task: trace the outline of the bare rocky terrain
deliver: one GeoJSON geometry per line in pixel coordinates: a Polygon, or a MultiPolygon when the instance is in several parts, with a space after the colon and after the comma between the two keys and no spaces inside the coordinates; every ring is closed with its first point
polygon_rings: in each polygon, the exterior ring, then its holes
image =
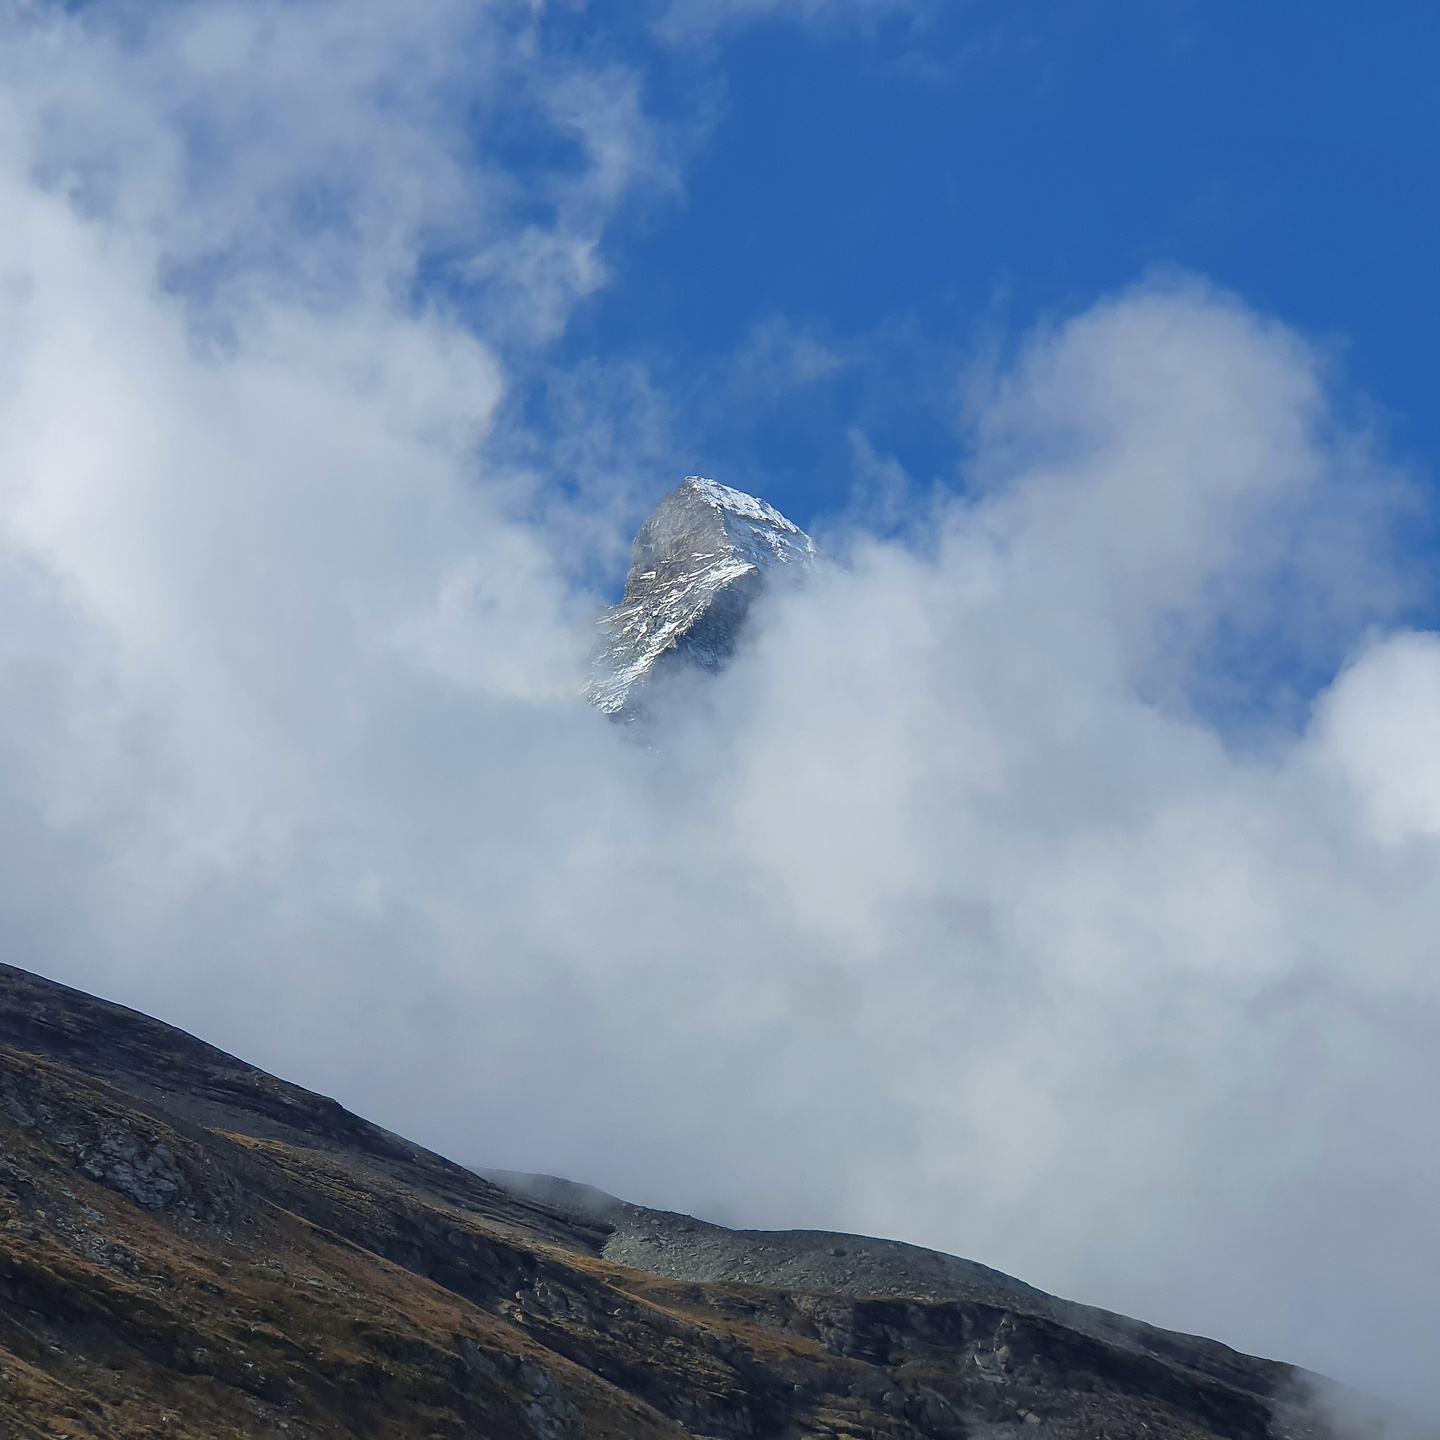
{"type": "Polygon", "coordinates": [[[677,1280],[762,1286],[819,1294],[971,1302],[1044,1317],[1094,1339],[1158,1358],[1178,1358],[1202,1372],[1257,1390],[1273,1387],[1286,1367],[1248,1357],[1207,1339],[1165,1331],[1123,1316],[1055,1297],[979,1263],[895,1241],[818,1231],[736,1231],[678,1214],[631,1205],[599,1190],[552,1177],[488,1170],[479,1172],[518,1195],[527,1195],[577,1215],[591,1216],[613,1227],[600,1252],[607,1260],[677,1280]]]}
{"type": "Polygon", "coordinates": [[[1057,1440],[1198,1440],[1215,1437],[1335,1440],[1394,1432],[1388,1417],[1337,1427],[1332,1409],[1313,1406],[1319,1377],[1051,1297],[980,1265],[891,1242],[822,1233],[736,1231],[634,1206],[568,1181],[470,1171],[160,1022],[8,966],[0,966],[0,1437],[130,1437],[353,1436],[539,1440],[704,1436],[727,1440],[1053,1437],[1057,1440]]]}

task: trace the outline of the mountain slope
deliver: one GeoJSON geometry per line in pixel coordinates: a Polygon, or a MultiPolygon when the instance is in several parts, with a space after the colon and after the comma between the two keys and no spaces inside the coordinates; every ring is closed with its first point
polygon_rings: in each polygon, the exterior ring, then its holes
{"type": "Polygon", "coordinates": [[[1190,1369],[1258,1393],[1273,1393],[1284,1388],[1291,1367],[1249,1357],[1208,1339],[1163,1330],[1130,1318],[1056,1297],[976,1262],[895,1241],[818,1231],[737,1231],[684,1216],[633,1205],[596,1189],[551,1177],[496,1170],[478,1172],[520,1196],[533,1197],[580,1215],[594,1217],[613,1227],[600,1252],[604,1259],[673,1279],[709,1283],[759,1285],[781,1289],[842,1296],[973,1302],[1043,1317],[1111,1346],[1162,1359],[1178,1359],[1190,1369]]]}
{"type": "Polygon", "coordinates": [[[1326,1434],[1320,1419],[1295,1407],[1306,1377],[1289,1367],[1071,1306],[969,1262],[854,1237],[735,1232],[630,1206],[565,1182],[491,1182],[159,1022],[14,969],[0,966],[0,1436],[186,1436],[564,1437],[945,1437],[1294,1437],[1326,1434]]]}

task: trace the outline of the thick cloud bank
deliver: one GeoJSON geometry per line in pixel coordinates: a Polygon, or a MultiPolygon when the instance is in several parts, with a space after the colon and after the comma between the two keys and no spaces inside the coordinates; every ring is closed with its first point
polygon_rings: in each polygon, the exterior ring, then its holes
{"type": "Polygon", "coordinates": [[[1394,544],[1410,495],[1339,409],[1322,360],[1301,338],[1190,281],[1146,285],[1034,338],[1011,367],[971,392],[969,488],[915,507],[903,542],[835,529],[818,583],[763,613],[752,645],[722,679],[665,695],[648,749],[578,699],[596,557],[615,557],[636,502],[499,464],[506,348],[542,341],[603,272],[597,247],[608,217],[638,188],[669,183],[662,141],[637,110],[633,75],[551,54],[520,11],[438,6],[424,28],[387,6],[195,5],[122,25],[31,10],[5,20],[0,155],[0,905],[9,959],[168,1017],[466,1161],[557,1171],[719,1219],[866,1229],[962,1252],[1061,1292],[1304,1362],[1402,1401],[1435,1404],[1440,1267],[1432,1233],[1440,1162],[1429,1131],[1440,1100],[1440,636],[1395,628],[1415,589],[1394,544]],[[487,94],[568,153],[551,171],[517,170],[459,91],[487,94]],[[425,267],[444,264],[465,311],[424,300],[425,267]]]}

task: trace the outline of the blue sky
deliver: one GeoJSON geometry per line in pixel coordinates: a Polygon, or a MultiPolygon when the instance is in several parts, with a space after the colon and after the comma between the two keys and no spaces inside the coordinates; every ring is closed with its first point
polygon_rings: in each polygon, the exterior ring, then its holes
{"type": "Polygon", "coordinates": [[[1430,474],[1440,453],[1437,411],[1440,197],[1434,169],[1440,116],[1432,62],[1440,47],[1440,14],[1426,5],[1108,3],[960,4],[818,27],[775,16],[719,32],[719,70],[632,35],[628,52],[648,67],[648,99],[657,114],[693,115],[698,95],[715,120],[686,165],[681,193],[624,210],[604,240],[615,279],[578,310],[558,350],[567,359],[638,357],[667,389],[693,404],[676,442],[679,462],[760,490],[803,522],[843,502],[851,477],[853,425],[919,482],[957,479],[956,387],[968,360],[1046,318],[1064,318],[1158,266],[1192,269],[1322,342],[1370,404],[1396,450],[1430,474]],[[759,328],[779,321],[848,357],[847,365],[770,403],[707,407],[702,396],[759,328]]]}

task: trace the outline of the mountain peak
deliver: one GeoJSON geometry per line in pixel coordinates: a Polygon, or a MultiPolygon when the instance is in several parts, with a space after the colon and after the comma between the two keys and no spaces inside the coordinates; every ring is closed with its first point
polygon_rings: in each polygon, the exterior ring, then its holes
{"type": "Polygon", "coordinates": [[[714,672],[723,668],[733,654],[750,605],[779,566],[798,576],[815,561],[816,549],[808,534],[763,500],[704,477],[690,476],[662,499],[635,537],[623,599],[599,619],[604,638],[586,694],[604,712],[619,716],[634,714],[634,692],[662,667],[691,665],[714,672]]]}
{"type": "Polygon", "coordinates": [[[776,509],[757,497],[721,484],[715,480],[697,476],[687,476],[676,490],[665,498],[669,500],[679,497],[686,503],[699,502],[742,519],[763,523],[782,533],[799,536],[804,533],[776,509]]]}

